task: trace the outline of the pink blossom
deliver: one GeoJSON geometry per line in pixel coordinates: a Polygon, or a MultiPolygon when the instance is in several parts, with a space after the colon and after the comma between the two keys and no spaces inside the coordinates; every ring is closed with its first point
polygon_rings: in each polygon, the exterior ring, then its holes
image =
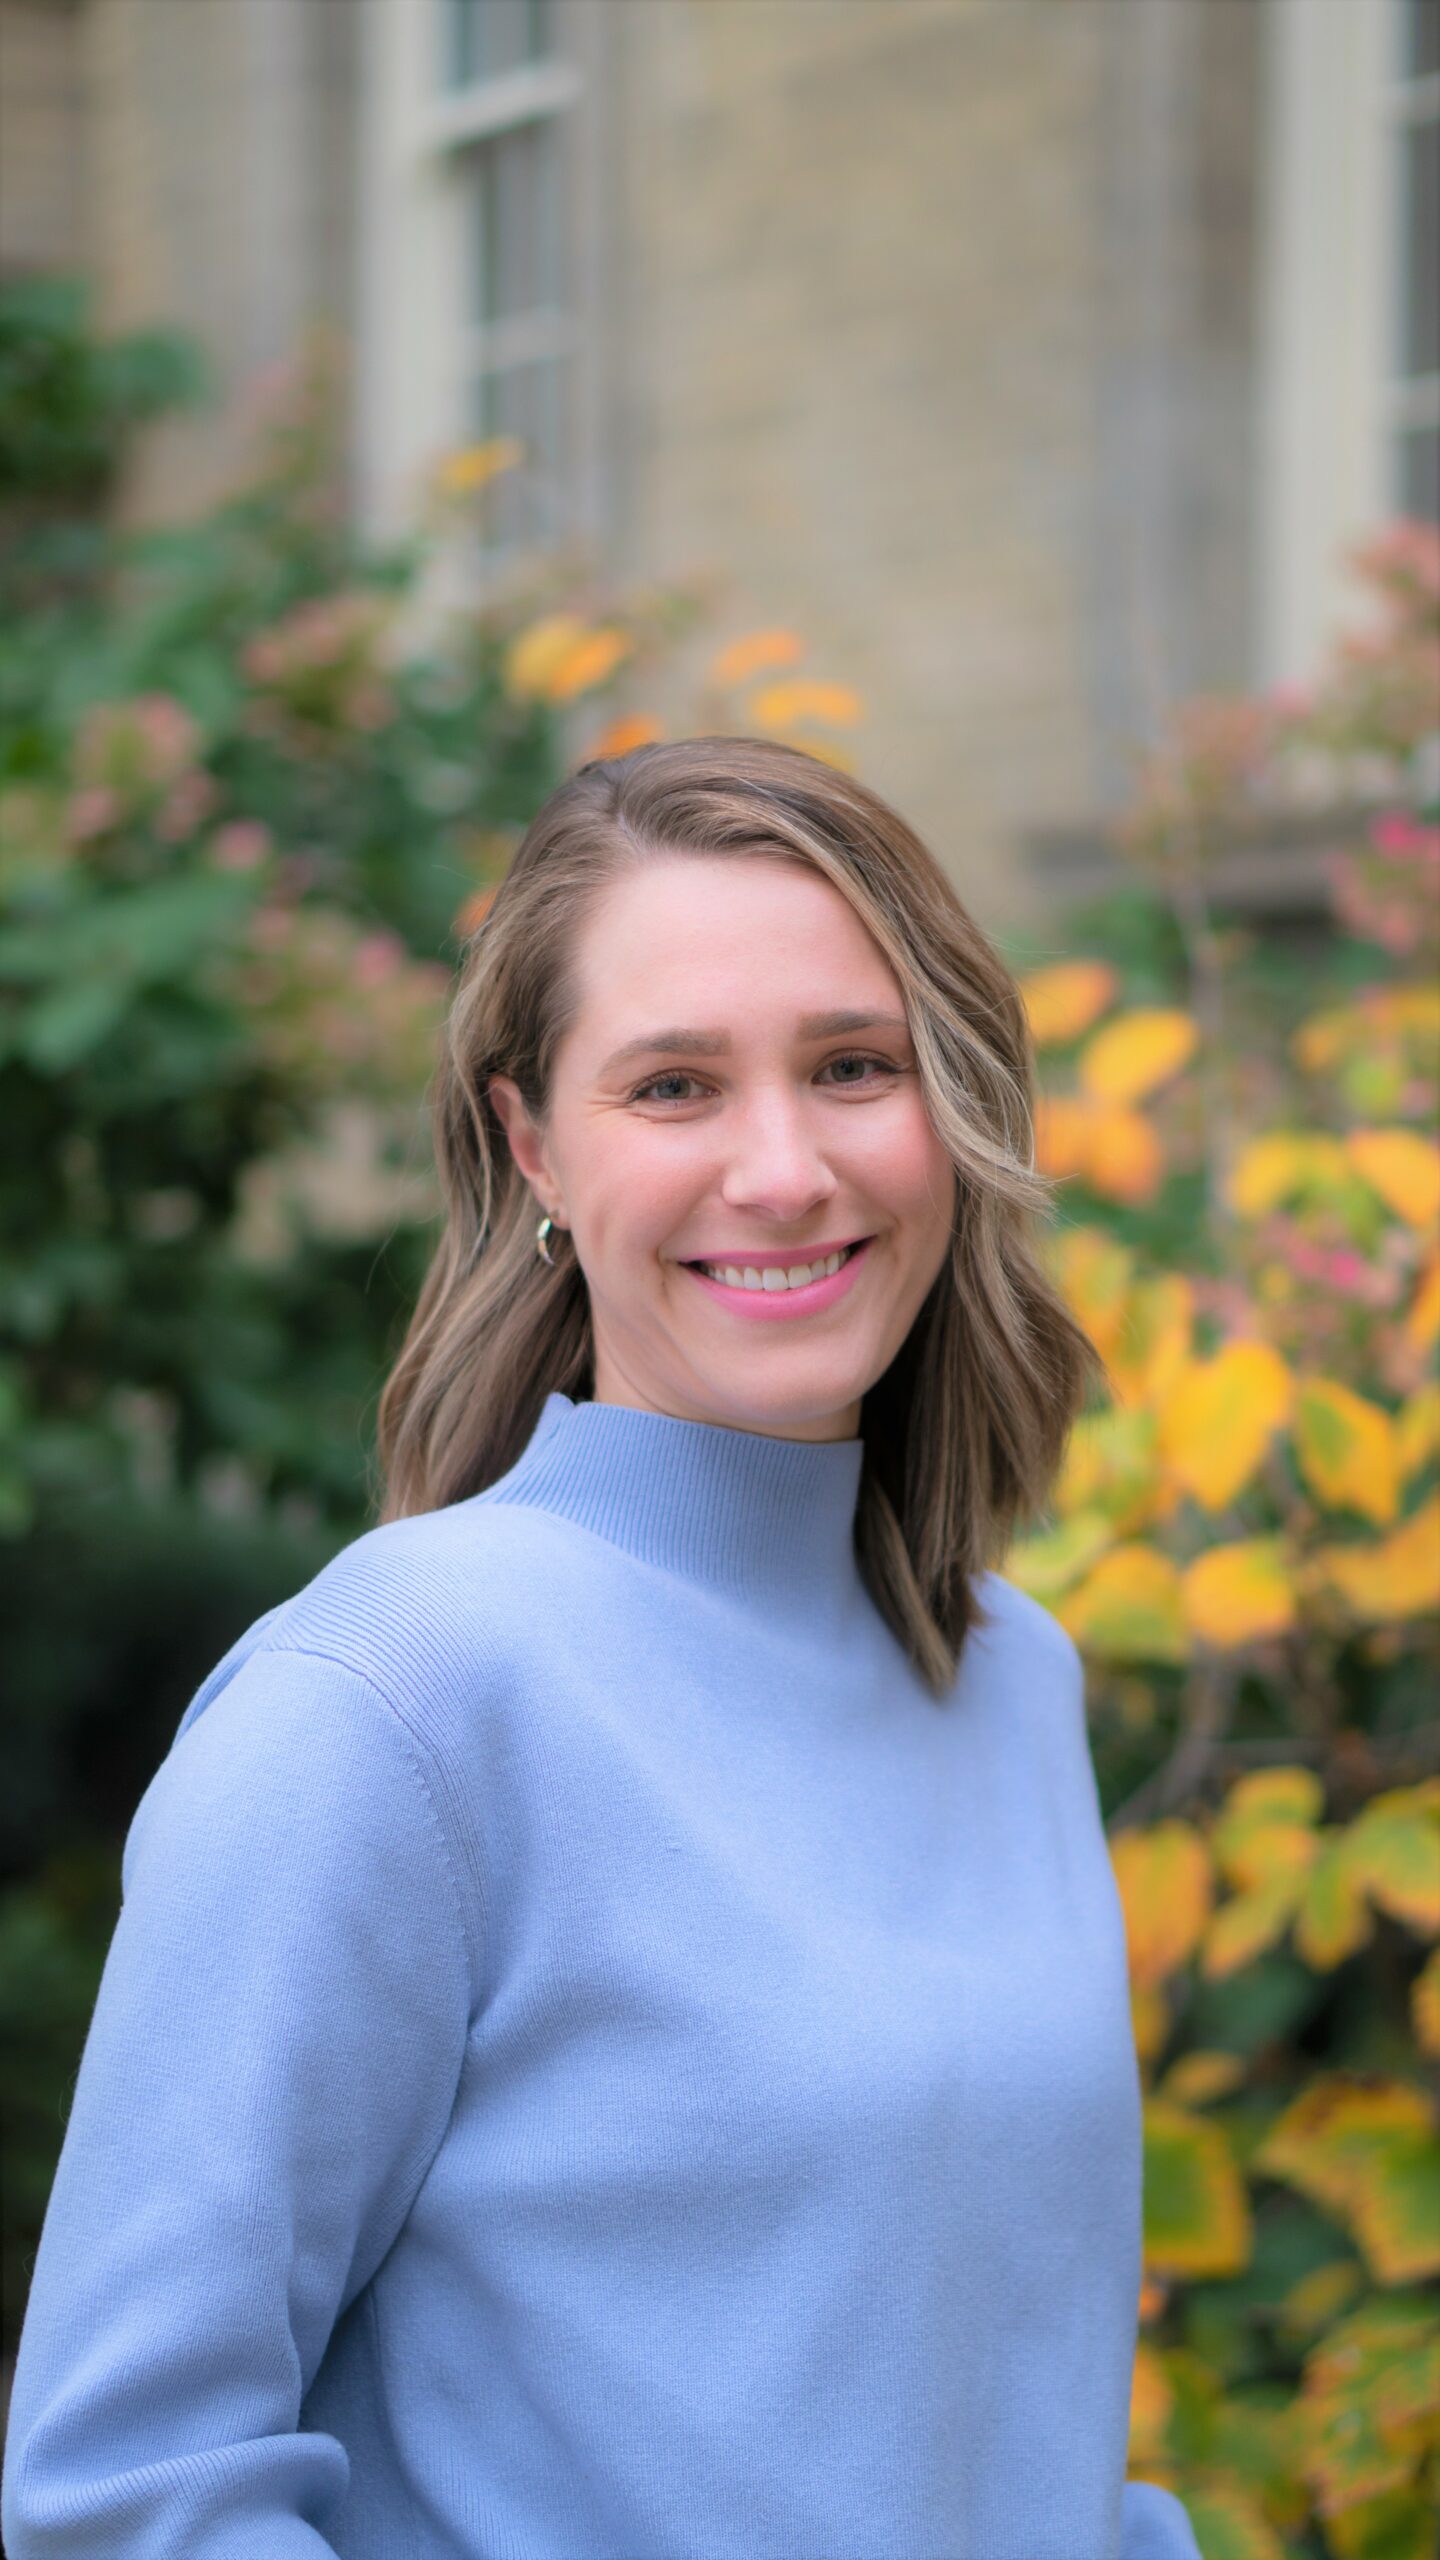
{"type": "Polygon", "coordinates": [[[356,985],[364,987],[375,987],[393,978],[404,963],[404,944],[394,934],[383,933],[365,937],[355,951],[353,974],[356,985]]]}
{"type": "Polygon", "coordinates": [[[1423,825],[1410,811],[1393,810],[1375,820],[1370,830],[1371,840],[1377,851],[1389,857],[1403,860],[1424,857],[1440,860],[1440,827],[1423,825]]]}
{"type": "Polygon", "coordinates": [[[263,865],[273,849],[273,839],[270,830],[260,821],[242,819],[228,822],[216,832],[210,847],[210,859],[216,868],[244,873],[263,865]]]}
{"type": "Polygon", "coordinates": [[[118,797],[114,790],[102,785],[91,785],[72,795],[67,805],[65,816],[65,831],[70,841],[80,844],[106,832],[114,825],[119,812],[118,797]]]}
{"type": "Polygon", "coordinates": [[[195,768],[179,777],[166,796],[154,820],[155,832],[166,843],[179,843],[191,836],[210,813],[218,796],[212,777],[202,769],[195,768]]]}
{"type": "Polygon", "coordinates": [[[274,903],[259,907],[250,919],[249,938],[254,946],[264,951],[279,951],[293,938],[294,922],[293,911],[274,903]]]}

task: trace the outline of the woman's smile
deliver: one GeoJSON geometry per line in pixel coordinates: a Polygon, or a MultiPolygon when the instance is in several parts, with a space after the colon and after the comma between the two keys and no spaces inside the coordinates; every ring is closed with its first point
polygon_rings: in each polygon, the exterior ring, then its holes
{"type": "Polygon", "coordinates": [[[730,1311],[747,1317],[794,1318],[824,1310],[848,1293],[874,1238],[866,1238],[807,1258],[754,1255],[718,1263],[695,1261],[681,1265],[730,1311]]]}

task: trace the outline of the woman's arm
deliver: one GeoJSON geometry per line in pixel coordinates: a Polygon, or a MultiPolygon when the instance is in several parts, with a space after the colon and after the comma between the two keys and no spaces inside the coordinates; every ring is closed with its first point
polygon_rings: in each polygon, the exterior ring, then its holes
{"type": "Polygon", "coordinates": [[[1127,2481],[1122,2494],[1122,2528],[1119,2560],[1203,2560],[1188,2515],[1179,2499],[1158,2484],[1127,2481]]]}
{"type": "Polygon", "coordinates": [[[298,2413],[335,2324],[390,2248],[444,2134],[461,2070],[473,1991],[466,1918],[420,1753],[387,1703],[362,1675],[320,1656],[261,1646],[182,1731],[139,1806],[126,1846],[124,1904],[106,1963],[36,2263],[13,2389],[1,2515],[10,2560],[323,2560],[326,2525],[347,2488],[348,2455],[333,2435],[297,2430],[298,2413]]]}

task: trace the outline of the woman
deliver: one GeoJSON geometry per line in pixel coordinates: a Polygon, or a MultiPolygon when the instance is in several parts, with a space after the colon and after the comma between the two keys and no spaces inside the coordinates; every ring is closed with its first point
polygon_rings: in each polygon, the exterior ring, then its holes
{"type": "Polygon", "coordinates": [[[201,1687],[131,1826],[124,1893],[41,2244],[15,2385],[4,2512],[12,2560],[288,2560],[329,2551],[350,2560],[1199,2560],[1183,2508],[1162,2488],[1123,2481],[1140,2265],[1140,2121],[1123,1943],[1071,1641],[992,1567],[1052,1481],[1093,1355],[1034,1262],[1029,1050],[1016,986],[909,827],[861,784],[780,745],[718,737],[650,748],[581,770],[540,811],[470,949],[449,1022],[435,1116],[447,1225],[380,1413],[386,1518],[241,1640],[201,1687]]]}

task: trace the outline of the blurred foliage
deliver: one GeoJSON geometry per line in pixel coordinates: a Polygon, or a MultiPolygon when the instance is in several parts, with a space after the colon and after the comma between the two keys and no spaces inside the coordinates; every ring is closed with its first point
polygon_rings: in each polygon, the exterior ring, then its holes
{"type": "Polygon", "coordinates": [[[1309,697],[1186,705],[1143,773],[1121,837],[1136,866],[1135,888],[1072,924],[1066,954],[1021,979],[1043,1073],[1037,1152],[1062,1187],[1055,1274],[1106,1361],[1109,1395],[1076,1426],[1050,1521],[1013,1548],[1007,1571],[1057,1613],[1087,1655],[1095,1747],[1126,1923],[1145,2116],[1145,2281],[1132,2407],[1131,2470],[1182,2495],[1207,2560],[1430,2560],[1440,2502],[1440,2142],[1432,2069],[1440,2051],[1440,1681],[1440,1146],[1440,810],[1440,540],[1414,525],[1377,538],[1357,560],[1371,614],[1309,697]],[[1216,858],[1320,817],[1333,922],[1326,934],[1264,936],[1217,899],[1216,858]]]}

